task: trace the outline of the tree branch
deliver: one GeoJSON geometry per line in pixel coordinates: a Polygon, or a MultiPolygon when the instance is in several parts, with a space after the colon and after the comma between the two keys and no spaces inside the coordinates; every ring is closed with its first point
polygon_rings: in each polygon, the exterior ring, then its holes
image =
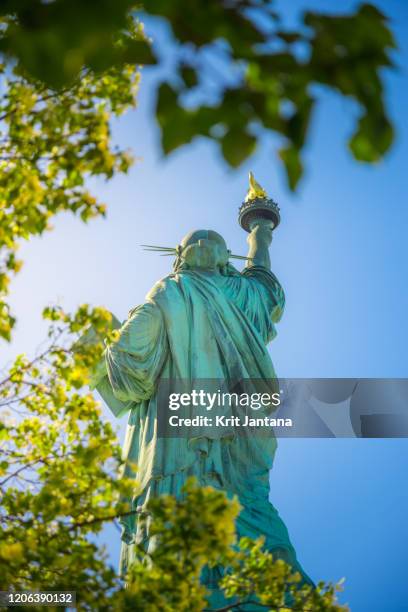
{"type": "MultiPolygon", "coordinates": [[[[47,100],[61,96],[74,88],[74,86],[77,86],[77,83],[74,84],[69,86],[57,92],[54,92],[46,96],[44,96],[36,101],[35,104],[38,104],[47,101],[47,100]]],[[[6,112],[2,115],[0,117],[0,121],[1,121],[17,113],[18,108],[16,107],[6,112]]]]}

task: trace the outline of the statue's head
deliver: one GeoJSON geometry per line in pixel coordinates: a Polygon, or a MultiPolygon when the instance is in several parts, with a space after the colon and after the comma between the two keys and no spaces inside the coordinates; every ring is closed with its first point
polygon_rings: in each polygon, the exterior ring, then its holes
{"type": "Polygon", "coordinates": [[[163,255],[169,256],[174,255],[176,256],[173,266],[174,273],[187,270],[198,270],[217,271],[224,275],[239,275],[239,273],[229,261],[231,259],[247,260],[249,258],[238,255],[231,254],[222,236],[213,230],[195,230],[187,234],[176,248],[163,246],[151,245],[142,245],[146,250],[159,252],[163,255]]]}
{"type": "Polygon", "coordinates": [[[176,271],[183,269],[193,269],[222,270],[227,266],[230,253],[222,236],[216,232],[211,230],[195,230],[187,234],[182,240],[177,250],[178,256],[174,267],[176,271]]]}

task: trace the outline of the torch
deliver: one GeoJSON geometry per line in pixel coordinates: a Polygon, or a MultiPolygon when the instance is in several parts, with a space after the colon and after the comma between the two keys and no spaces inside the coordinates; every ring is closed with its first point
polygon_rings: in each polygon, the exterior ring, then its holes
{"type": "Polygon", "coordinates": [[[272,221],[274,229],[280,224],[280,210],[278,204],[271,198],[269,198],[266,192],[255,179],[253,173],[249,171],[249,188],[245,199],[239,209],[239,215],[238,219],[241,226],[247,232],[251,232],[251,223],[256,219],[263,218],[272,221]]]}

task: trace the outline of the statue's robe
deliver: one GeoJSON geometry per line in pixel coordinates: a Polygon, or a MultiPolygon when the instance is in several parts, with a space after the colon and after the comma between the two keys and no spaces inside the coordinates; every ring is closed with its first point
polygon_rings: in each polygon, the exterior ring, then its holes
{"type": "MultiPolygon", "coordinates": [[[[280,319],[284,305],[284,293],[275,276],[265,268],[252,266],[241,274],[236,271],[226,275],[190,270],[172,274],[157,283],[146,297],[146,302],[132,311],[120,331],[119,339],[106,348],[104,369],[99,375],[95,386],[114,414],[118,416],[130,412],[124,448],[125,457],[138,466],[135,476],[142,492],[131,501],[135,509],[142,509],[150,498],[164,493],[179,495],[187,476],[195,476],[201,485],[210,485],[237,496],[243,509],[236,522],[239,536],[265,537],[265,546],[300,569],[285,526],[269,499],[269,473],[277,445],[274,436],[229,435],[198,439],[159,437],[157,428],[158,410],[157,391],[159,380],[186,380],[215,379],[229,381],[248,379],[277,380],[266,346],[276,335],[274,324],[280,319]]],[[[124,573],[134,554],[133,541],[144,541],[147,550],[149,546],[148,534],[142,533],[135,514],[124,521],[121,568],[124,573]]]]}

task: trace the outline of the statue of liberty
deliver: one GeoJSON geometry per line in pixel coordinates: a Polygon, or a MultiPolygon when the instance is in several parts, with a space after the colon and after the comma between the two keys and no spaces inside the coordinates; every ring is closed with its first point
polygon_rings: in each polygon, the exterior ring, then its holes
{"type": "MultiPolygon", "coordinates": [[[[175,255],[172,273],[156,283],[147,295],[144,303],[131,311],[128,318],[120,328],[117,340],[106,347],[103,364],[94,378],[93,384],[116,417],[129,413],[124,450],[125,459],[137,466],[137,473],[132,474],[140,485],[139,495],[130,501],[136,513],[123,520],[121,571],[124,575],[136,554],[135,543],[142,543],[147,551],[152,544],[137,518],[137,513],[143,510],[150,498],[166,493],[179,496],[187,477],[194,476],[200,485],[224,490],[229,496],[237,496],[242,508],[237,521],[237,536],[265,537],[265,547],[302,574],[305,581],[311,582],[299,565],[285,525],[269,499],[269,475],[276,448],[276,437],[239,436],[188,438],[159,437],[157,425],[159,405],[157,393],[160,380],[187,380],[214,379],[234,382],[246,379],[277,380],[267,346],[276,334],[275,325],[281,318],[285,303],[284,293],[276,277],[271,271],[269,249],[272,239],[272,231],[279,221],[279,210],[250,174],[250,189],[240,212],[240,223],[248,232],[249,250],[243,272],[238,272],[230,262],[231,255],[222,236],[211,230],[192,231],[184,237],[177,248],[153,247],[175,255]]],[[[216,592],[217,570],[210,570],[204,579],[206,586],[216,592]]]]}

